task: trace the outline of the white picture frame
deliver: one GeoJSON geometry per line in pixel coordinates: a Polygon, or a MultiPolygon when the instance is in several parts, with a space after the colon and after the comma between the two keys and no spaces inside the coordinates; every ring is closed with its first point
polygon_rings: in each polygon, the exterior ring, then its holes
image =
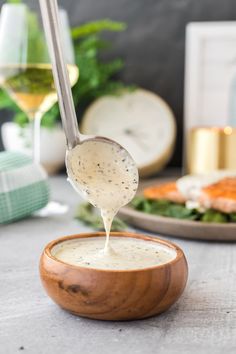
{"type": "MultiPolygon", "coordinates": [[[[195,22],[189,23],[186,27],[185,75],[184,86],[184,115],[185,137],[187,129],[197,126],[217,126],[236,125],[236,117],[230,117],[230,96],[232,85],[232,81],[235,76],[235,95],[236,93],[236,21],[229,21],[227,22],[195,22]]],[[[236,111],[236,102],[235,104],[235,113],[236,111]]]]}

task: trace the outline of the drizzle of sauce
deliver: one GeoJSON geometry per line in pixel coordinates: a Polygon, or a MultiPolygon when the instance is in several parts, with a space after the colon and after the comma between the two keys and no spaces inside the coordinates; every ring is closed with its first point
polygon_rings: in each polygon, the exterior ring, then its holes
{"type": "Polygon", "coordinates": [[[80,266],[88,268],[119,270],[141,269],[167,263],[176,258],[176,251],[166,246],[154,241],[146,241],[141,239],[125,237],[112,237],[111,243],[116,251],[113,253],[109,252],[104,254],[103,250],[105,238],[103,237],[88,237],[90,238],[75,239],[64,241],[54,246],[51,251],[52,255],[59,260],[71,265],[80,266]]]}
{"type": "Polygon", "coordinates": [[[106,235],[104,254],[114,254],[115,252],[111,247],[109,241],[109,235],[112,222],[114,217],[120,208],[130,202],[137,190],[138,184],[138,171],[135,163],[126,150],[105,140],[96,141],[91,139],[83,142],[67,152],[66,161],[68,177],[70,182],[77,192],[78,192],[93,205],[101,210],[101,215],[103,219],[106,235]]]}

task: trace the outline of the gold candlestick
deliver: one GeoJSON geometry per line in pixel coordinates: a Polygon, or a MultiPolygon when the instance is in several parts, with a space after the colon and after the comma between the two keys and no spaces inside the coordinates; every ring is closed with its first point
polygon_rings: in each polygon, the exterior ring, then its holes
{"type": "Polygon", "coordinates": [[[186,153],[187,163],[187,169],[190,174],[202,173],[207,173],[215,170],[224,169],[236,169],[236,128],[228,127],[194,127],[188,132],[187,141],[187,149],[186,153]]]}

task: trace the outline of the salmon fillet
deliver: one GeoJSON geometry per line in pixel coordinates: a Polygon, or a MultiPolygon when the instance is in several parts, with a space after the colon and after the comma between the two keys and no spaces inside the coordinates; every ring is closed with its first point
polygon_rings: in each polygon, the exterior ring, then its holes
{"type": "Polygon", "coordinates": [[[209,186],[203,188],[200,195],[199,200],[200,205],[206,208],[210,208],[218,210],[227,213],[236,212],[236,177],[230,178],[225,178],[209,186]]]}
{"type": "Polygon", "coordinates": [[[152,186],[145,189],[144,189],[143,193],[146,198],[151,199],[157,200],[159,199],[163,199],[178,203],[185,203],[186,199],[184,197],[178,190],[176,184],[176,182],[168,182],[156,186],[152,186]]]}

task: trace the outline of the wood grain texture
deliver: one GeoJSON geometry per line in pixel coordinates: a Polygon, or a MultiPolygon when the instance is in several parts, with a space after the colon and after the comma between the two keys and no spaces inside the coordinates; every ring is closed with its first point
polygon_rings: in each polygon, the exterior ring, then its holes
{"type": "MultiPolygon", "coordinates": [[[[69,265],[56,259],[52,256],[50,251],[54,245],[64,240],[65,238],[59,239],[50,243],[45,249],[42,255],[40,263],[40,273],[42,282],[49,296],[61,307],[75,314],[85,317],[104,320],[127,320],[140,319],[153,316],[163,312],[176,302],[182,293],[185,287],[187,279],[187,263],[184,255],[181,249],[169,242],[146,236],[133,233],[122,233],[122,237],[140,238],[144,240],[158,242],[176,250],[176,258],[170,262],[159,266],[137,270],[120,271],[92,269],[69,265]]],[[[92,233],[77,235],[67,237],[67,239],[81,238],[99,236],[105,236],[105,233],[92,233]]],[[[112,233],[111,236],[120,236],[120,233],[112,233]]]]}

